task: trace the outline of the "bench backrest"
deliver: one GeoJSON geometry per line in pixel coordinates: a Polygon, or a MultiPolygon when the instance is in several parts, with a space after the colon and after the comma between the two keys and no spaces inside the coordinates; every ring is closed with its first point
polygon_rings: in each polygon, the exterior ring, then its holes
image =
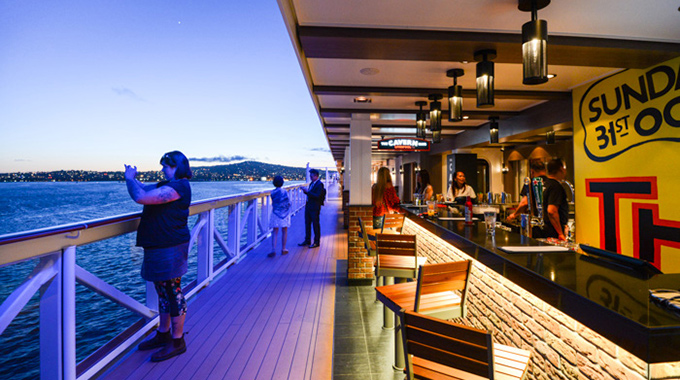
{"type": "Polygon", "coordinates": [[[404,352],[407,360],[405,369],[408,379],[414,379],[413,360],[412,356],[434,362],[445,367],[438,370],[445,373],[449,370],[460,370],[480,376],[484,378],[493,379],[494,373],[493,365],[494,361],[492,336],[489,332],[412,312],[402,310],[400,314],[402,329],[404,352]]]}
{"type": "Polygon", "coordinates": [[[386,228],[390,228],[400,233],[401,233],[404,222],[405,214],[385,214],[383,217],[383,230],[386,228]]]}
{"type": "Polygon", "coordinates": [[[460,292],[461,301],[462,315],[465,315],[465,302],[466,300],[471,268],[472,261],[470,260],[433,264],[422,265],[419,269],[414,309],[417,313],[420,308],[420,301],[422,295],[444,292],[449,291],[460,292]]]}
{"type": "Polygon", "coordinates": [[[360,218],[358,218],[358,222],[360,227],[360,234],[364,242],[365,249],[367,250],[369,256],[375,256],[376,252],[375,246],[375,242],[376,238],[372,220],[368,221],[364,221],[360,218]]]}
{"type": "Polygon", "coordinates": [[[387,254],[385,255],[417,256],[416,235],[390,234],[384,234],[380,233],[376,235],[377,240],[376,247],[377,253],[380,255],[387,254]]]}

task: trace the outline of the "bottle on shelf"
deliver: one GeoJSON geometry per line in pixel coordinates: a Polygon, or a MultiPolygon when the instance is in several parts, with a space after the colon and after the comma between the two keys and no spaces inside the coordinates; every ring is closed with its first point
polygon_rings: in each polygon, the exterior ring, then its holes
{"type": "Polygon", "coordinates": [[[472,224],[473,211],[471,197],[469,196],[468,195],[465,204],[465,223],[468,224],[472,224]]]}

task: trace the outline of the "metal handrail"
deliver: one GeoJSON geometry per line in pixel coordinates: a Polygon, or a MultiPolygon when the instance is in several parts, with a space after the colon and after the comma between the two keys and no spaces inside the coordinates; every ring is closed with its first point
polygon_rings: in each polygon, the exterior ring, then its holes
{"type": "MultiPolygon", "coordinates": [[[[40,299],[40,366],[41,378],[56,378],[72,380],[88,379],[94,376],[129,348],[158,323],[157,300],[152,284],[147,283],[146,306],[76,264],[77,246],[116,237],[136,231],[142,213],[138,212],[76,223],[0,236],[0,267],[16,264],[30,259],[41,258],[32,272],[9,296],[0,306],[0,335],[39,289],[42,295],[49,295],[40,299]],[[102,352],[102,348],[78,364],[75,358],[75,286],[76,282],[125,307],[143,318],[104,346],[114,346],[102,352]]],[[[242,259],[245,253],[267,238],[270,232],[268,220],[271,211],[270,190],[195,201],[191,204],[189,214],[199,216],[191,231],[191,243],[197,246],[197,278],[185,291],[188,299],[204,287],[209,285],[219,273],[242,259]],[[215,225],[215,210],[227,207],[228,215],[228,229],[225,240],[215,225]],[[214,265],[214,242],[226,254],[227,259],[214,265]],[[245,247],[240,243],[243,230],[248,230],[245,247]]],[[[298,185],[284,188],[290,195],[294,214],[304,206],[306,198],[298,185]]]]}

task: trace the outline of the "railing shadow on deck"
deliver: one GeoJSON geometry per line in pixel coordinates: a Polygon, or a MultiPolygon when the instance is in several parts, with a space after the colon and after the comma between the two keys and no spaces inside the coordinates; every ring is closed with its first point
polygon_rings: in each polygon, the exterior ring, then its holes
{"type": "MultiPolygon", "coordinates": [[[[132,213],[102,219],[0,236],[0,267],[8,267],[31,260],[38,260],[32,271],[0,305],[0,335],[4,332],[33,296],[39,291],[40,377],[47,379],[73,379],[84,380],[93,377],[133,345],[158,323],[157,297],[152,283],[146,283],[146,300],[144,304],[76,264],[77,247],[125,235],[136,231],[142,213],[132,213]],[[76,357],[76,282],[142,317],[79,363],[76,357]]],[[[198,215],[191,232],[190,250],[196,246],[196,279],[184,287],[186,297],[190,298],[212,282],[216,276],[243,258],[245,254],[270,235],[269,218],[271,210],[270,190],[208,199],[195,202],[190,206],[190,215],[198,215]],[[220,208],[226,211],[226,226],[217,226],[215,214],[220,208]],[[215,246],[224,253],[225,258],[216,264],[215,246]]],[[[299,185],[286,187],[292,202],[294,214],[304,207],[306,198],[299,185]]]]}

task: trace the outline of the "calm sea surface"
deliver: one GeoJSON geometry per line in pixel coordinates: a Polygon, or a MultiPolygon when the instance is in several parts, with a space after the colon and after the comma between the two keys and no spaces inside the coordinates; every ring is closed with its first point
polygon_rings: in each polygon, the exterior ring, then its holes
{"type": "MultiPolygon", "coordinates": [[[[123,182],[40,183],[0,183],[0,235],[141,211],[142,207],[131,200],[123,182]]],[[[143,253],[140,247],[135,247],[135,232],[127,235],[77,247],[77,264],[127,294],[143,303],[145,298],[145,285],[139,274],[143,253]]],[[[79,362],[141,317],[78,284],[76,306],[77,355],[79,362]]],[[[0,379],[39,379],[39,310],[38,294],[29,303],[0,337],[0,379]]],[[[226,182],[192,182],[193,201],[222,196],[274,189],[270,182],[226,182]]],[[[0,268],[0,302],[4,301],[11,292],[26,279],[36,265],[37,260],[0,268]]],[[[196,278],[195,255],[193,251],[190,255],[189,272],[183,278],[183,283],[187,283],[196,278]]],[[[219,230],[226,231],[226,220],[217,211],[216,222],[219,230]]],[[[223,253],[216,248],[216,262],[221,260],[223,253]]],[[[190,226],[196,221],[196,216],[190,218],[190,226]]]]}

